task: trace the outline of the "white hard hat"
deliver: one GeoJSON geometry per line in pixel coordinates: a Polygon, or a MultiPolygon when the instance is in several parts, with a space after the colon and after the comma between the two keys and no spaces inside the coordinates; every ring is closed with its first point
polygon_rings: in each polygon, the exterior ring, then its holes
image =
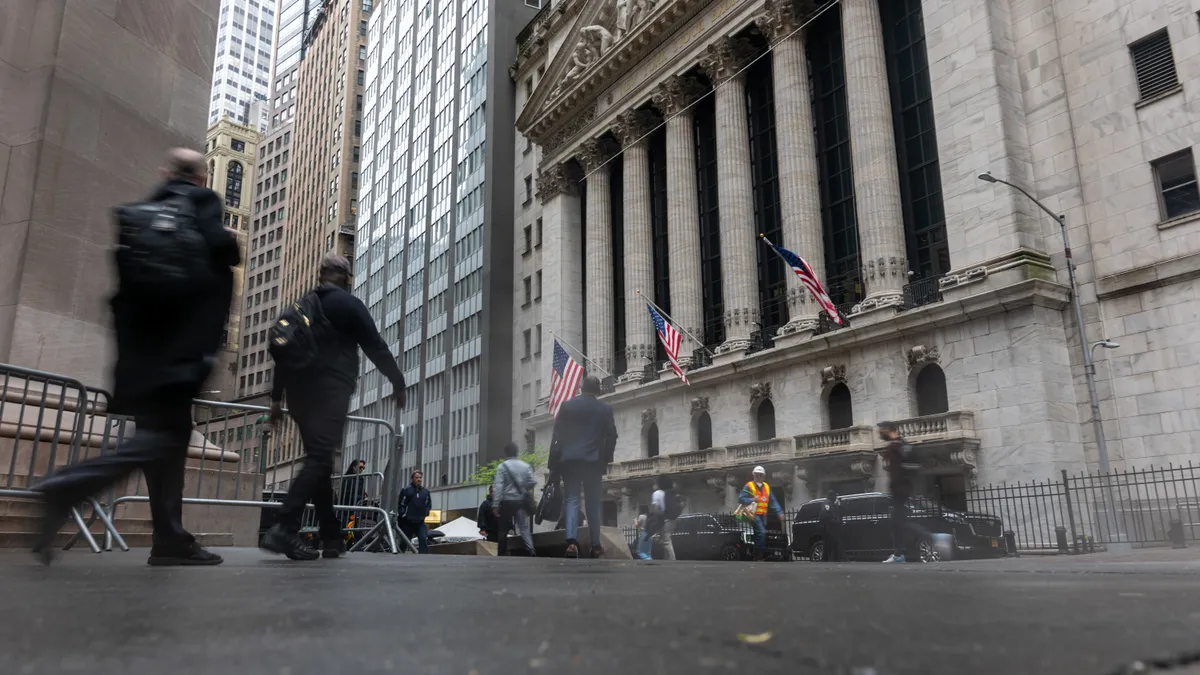
{"type": "Polygon", "coordinates": [[[765,469],[760,465],[761,466],[757,466],[753,469],[752,474],[761,474],[765,475],[765,469]]]}

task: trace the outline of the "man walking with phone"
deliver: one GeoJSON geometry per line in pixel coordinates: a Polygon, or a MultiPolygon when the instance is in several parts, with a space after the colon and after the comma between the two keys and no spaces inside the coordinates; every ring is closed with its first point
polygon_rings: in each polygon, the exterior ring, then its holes
{"type": "Polygon", "coordinates": [[[320,285],[281,314],[269,336],[277,370],[270,415],[274,425],[282,418],[282,401],[286,393],[289,413],[295,421],[306,453],[304,467],[288,489],[278,523],[265,534],[260,548],[296,560],[314,560],[321,555],[298,537],[304,507],[312,499],[320,527],[320,537],[326,557],[337,557],[344,549],[341,524],[335,515],[332,479],[335,455],[342,441],[351,399],[357,383],[359,368],[359,347],[391,383],[398,408],[402,409],[406,403],[405,380],[365,305],[349,292],[352,268],[347,258],[327,253],[320,265],[320,285]]]}

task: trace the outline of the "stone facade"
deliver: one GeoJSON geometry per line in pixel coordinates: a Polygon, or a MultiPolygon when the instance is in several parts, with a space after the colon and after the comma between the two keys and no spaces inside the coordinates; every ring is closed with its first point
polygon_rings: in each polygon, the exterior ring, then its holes
{"type": "MultiPolygon", "coordinates": [[[[804,47],[807,21],[830,7],[781,1],[659,0],[630,15],[629,3],[562,1],[538,15],[519,47],[514,79],[535,84],[518,99],[518,130],[535,144],[518,166],[517,190],[524,175],[575,175],[586,181],[586,222],[570,181],[518,213],[518,227],[535,212],[544,224],[542,261],[565,287],[542,298],[539,330],[559,335],[600,364],[610,363],[612,345],[593,334],[605,324],[591,313],[622,311],[599,298],[612,281],[597,271],[593,185],[605,181],[595,143],[617,137],[631,111],[652,110],[666,115],[668,162],[696,164],[678,127],[685,112],[668,97],[682,78],[703,72],[716,105],[721,249],[727,339],[710,365],[693,364],[686,387],[665,369],[659,379],[630,378],[605,397],[615,407],[620,438],[608,490],[623,516],[647,499],[651,476],[668,472],[681,480],[692,510],[728,508],[753,465],[763,463],[791,505],[827,489],[884,488],[872,424],[893,418],[929,458],[924,489],[1022,481],[1096,468],[1097,451],[1067,273],[1068,261],[1058,223],[1013,188],[978,180],[984,170],[1020,186],[1066,217],[1089,344],[1107,337],[1122,346],[1098,357],[1097,375],[1106,437],[1115,468],[1196,460],[1200,429],[1200,299],[1200,214],[1165,219],[1153,161],[1191,147],[1200,129],[1193,99],[1200,94],[1200,30],[1192,4],[1184,0],[996,3],[984,0],[921,1],[948,255],[953,267],[937,279],[938,297],[915,303],[907,296],[905,202],[898,162],[884,23],[876,0],[840,2],[854,193],[865,298],[849,314],[849,328],[822,332],[813,319],[819,309],[794,278],[788,278],[790,321],[767,349],[744,351],[758,310],[751,242],[750,155],[738,55],[743,39],[771,45],[776,141],[783,244],[804,255],[822,276],[824,238],[804,47]],[[1150,100],[1140,100],[1129,44],[1164,28],[1168,30],[1180,86],[1150,100]],[[933,367],[945,374],[945,412],[921,415],[918,375],[933,367]],[[581,257],[580,229],[586,229],[588,261],[581,257]],[[711,423],[711,447],[699,446],[711,423]]],[[[694,184],[668,169],[668,219],[682,215],[669,229],[672,304],[683,327],[693,327],[700,293],[692,249],[694,184]]],[[[544,408],[549,361],[519,368],[513,395],[529,443],[548,447],[554,421],[544,408]]],[[[625,241],[643,225],[627,214],[641,202],[625,187],[625,241]]],[[[626,321],[647,325],[644,311],[626,284],[626,321]]]]}
{"type": "Polygon", "coordinates": [[[204,142],[219,0],[115,0],[98,3],[41,0],[6,4],[0,28],[0,235],[0,361],[69,374],[92,385],[107,380],[110,351],[108,299],[114,287],[109,260],[114,231],[108,210],[115,204],[144,198],[157,180],[164,150],[175,145],[200,149],[204,142]]]}

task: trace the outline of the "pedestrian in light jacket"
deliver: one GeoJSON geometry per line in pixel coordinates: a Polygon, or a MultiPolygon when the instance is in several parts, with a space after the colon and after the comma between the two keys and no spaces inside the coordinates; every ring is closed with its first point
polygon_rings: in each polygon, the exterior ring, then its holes
{"type": "Polygon", "coordinates": [[[514,522],[524,544],[527,554],[531,556],[535,555],[531,532],[531,520],[534,508],[532,494],[536,481],[532,467],[518,457],[518,447],[510,442],[504,447],[505,460],[497,467],[494,484],[495,502],[495,512],[501,532],[498,540],[497,555],[505,555],[507,551],[508,530],[514,522]]]}
{"type": "Polygon", "coordinates": [[[401,491],[398,502],[398,519],[400,528],[410,539],[417,538],[419,553],[428,553],[427,527],[425,521],[431,511],[431,496],[428,490],[423,487],[423,475],[421,471],[415,471],[411,474],[410,485],[401,491]]]}

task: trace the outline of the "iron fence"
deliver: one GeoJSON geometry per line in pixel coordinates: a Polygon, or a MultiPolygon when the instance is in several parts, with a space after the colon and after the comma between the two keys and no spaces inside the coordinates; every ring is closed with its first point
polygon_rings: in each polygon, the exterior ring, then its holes
{"type": "Polygon", "coordinates": [[[938,276],[918,280],[903,286],[903,297],[904,309],[911,309],[932,303],[939,302],[943,299],[941,294],[939,282],[942,277],[938,276]]]}

